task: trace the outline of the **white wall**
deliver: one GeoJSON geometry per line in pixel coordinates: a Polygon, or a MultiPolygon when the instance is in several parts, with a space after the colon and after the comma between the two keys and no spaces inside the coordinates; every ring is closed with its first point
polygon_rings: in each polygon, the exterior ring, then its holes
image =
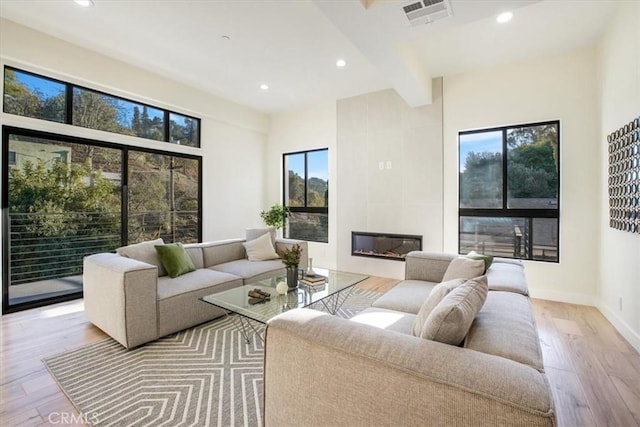
{"type": "Polygon", "coordinates": [[[594,304],[598,271],[598,243],[599,207],[597,193],[600,186],[600,169],[597,154],[600,150],[596,81],[595,50],[582,50],[567,54],[449,77],[444,79],[444,218],[444,251],[457,253],[458,219],[458,131],[559,119],[561,130],[560,255],[560,263],[525,262],[529,286],[533,296],[577,303],[594,304]]]}
{"type": "Polygon", "coordinates": [[[265,114],[204,93],[198,90],[46,35],[6,20],[0,20],[0,66],[9,65],[116,95],[201,118],[201,149],[187,147],[98,131],[0,113],[0,122],[4,124],[111,142],[203,156],[203,240],[209,240],[244,236],[244,228],[255,226],[260,221],[259,214],[264,205],[264,194],[260,185],[264,175],[263,164],[269,121],[265,114]]]}
{"type": "Polygon", "coordinates": [[[351,256],[351,231],[423,235],[423,250],[442,252],[442,79],[433,79],[433,104],[413,109],[392,89],[340,100],[337,107],[338,155],[338,236],[337,259],[338,269],[385,277],[404,279],[404,263],[397,261],[351,256]]]}
{"type": "Polygon", "coordinates": [[[335,100],[308,107],[272,115],[267,154],[265,158],[266,177],[263,189],[267,196],[263,208],[263,210],[276,203],[282,203],[283,197],[282,190],[283,186],[282,177],[282,153],[324,148],[329,148],[329,230],[328,243],[309,242],[309,255],[313,260],[313,266],[335,269],[336,265],[337,208],[336,197],[336,107],[335,100]]]}
{"type": "Polygon", "coordinates": [[[640,351],[640,234],[633,234],[609,228],[608,197],[607,181],[608,177],[608,157],[606,136],[623,125],[640,116],[640,2],[624,2],[611,24],[599,47],[599,83],[601,112],[600,119],[602,124],[599,135],[599,181],[597,187],[600,201],[599,236],[601,244],[599,250],[600,269],[598,294],[599,298],[598,307],[625,337],[640,351]]]}

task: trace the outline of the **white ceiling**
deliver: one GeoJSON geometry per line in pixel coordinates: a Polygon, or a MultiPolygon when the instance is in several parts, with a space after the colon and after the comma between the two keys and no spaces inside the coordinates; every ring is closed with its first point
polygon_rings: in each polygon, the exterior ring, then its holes
{"type": "Polygon", "coordinates": [[[409,0],[98,0],[92,8],[81,8],[69,0],[0,0],[0,16],[98,52],[182,82],[204,91],[268,113],[286,110],[330,99],[338,99],[393,87],[412,106],[430,103],[430,79],[510,62],[538,57],[592,45],[597,41],[621,0],[450,0],[454,16],[416,28],[409,25],[401,9],[409,0]],[[515,16],[510,23],[498,25],[494,17],[503,10],[512,10],[515,16]],[[335,66],[336,58],[345,58],[347,66],[340,69],[335,66]],[[262,82],[271,86],[267,92],[259,89],[262,82]]]}

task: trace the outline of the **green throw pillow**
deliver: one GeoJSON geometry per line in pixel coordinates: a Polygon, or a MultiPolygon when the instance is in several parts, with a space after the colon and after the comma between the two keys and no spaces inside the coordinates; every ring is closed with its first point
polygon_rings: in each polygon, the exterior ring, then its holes
{"type": "Polygon", "coordinates": [[[169,277],[174,278],[179,276],[196,270],[194,264],[181,243],[171,243],[173,244],[160,245],[156,245],[155,248],[159,258],[169,277]]]}
{"type": "Polygon", "coordinates": [[[491,265],[493,261],[493,256],[486,255],[477,253],[474,251],[470,251],[465,257],[475,260],[481,260],[484,262],[485,266],[485,273],[491,265]]]}

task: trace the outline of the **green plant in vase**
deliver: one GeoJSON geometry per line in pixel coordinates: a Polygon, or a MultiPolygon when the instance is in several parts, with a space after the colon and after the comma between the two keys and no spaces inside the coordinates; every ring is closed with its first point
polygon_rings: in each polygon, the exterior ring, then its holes
{"type": "Polygon", "coordinates": [[[261,212],[260,215],[263,220],[267,226],[276,227],[274,228],[278,229],[284,228],[286,220],[289,217],[290,213],[289,209],[281,204],[275,204],[268,209],[261,212]]]}
{"type": "Polygon", "coordinates": [[[282,251],[281,256],[282,262],[285,264],[287,272],[287,283],[289,288],[292,289],[297,287],[298,270],[298,266],[300,262],[302,250],[301,246],[298,244],[294,244],[289,248],[282,251]]]}

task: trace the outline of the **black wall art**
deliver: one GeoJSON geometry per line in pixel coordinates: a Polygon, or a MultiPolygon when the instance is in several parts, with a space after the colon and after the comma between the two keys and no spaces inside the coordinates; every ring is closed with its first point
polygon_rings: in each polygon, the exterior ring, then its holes
{"type": "Polygon", "coordinates": [[[609,167],[609,199],[610,227],[619,230],[640,234],[640,116],[633,120],[619,129],[608,135],[609,167]]]}

